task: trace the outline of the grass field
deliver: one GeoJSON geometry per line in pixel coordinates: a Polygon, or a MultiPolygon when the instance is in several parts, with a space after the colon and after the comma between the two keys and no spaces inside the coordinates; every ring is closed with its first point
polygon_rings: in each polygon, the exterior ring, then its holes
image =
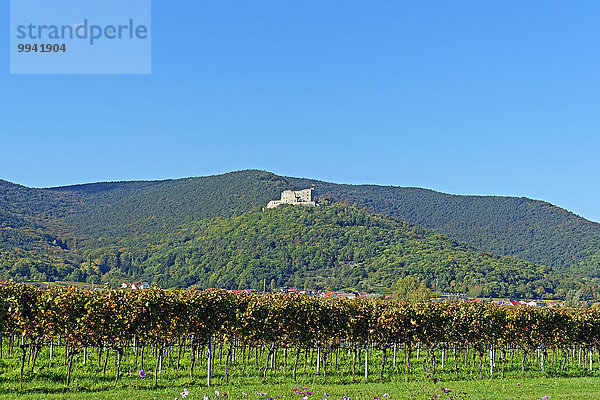
{"type": "Polygon", "coordinates": [[[332,400],[347,397],[353,400],[422,399],[600,399],[600,380],[597,363],[591,375],[586,366],[574,362],[562,372],[550,364],[543,373],[533,356],[526,365],[526,378],[521,378],[521,367],[518,357],[505,367],[506,377],[501,379],[497,368],[495,378],[490,380],[484,367],[482,373],[469,362],[459,366],[458,375],[449,359],[444,369],[438,368],[432,376],[423,360],[411,360],[414,369],[406,383],[402,365],[394,366],[388,358],[383,380],[380,376],[380,359],[375,351],[370,360],[369,378],[365,381],[361,365],[357,366],[355,381],[352,380],[349,360],[341,356],[337,367],[331,362],[325,375],[316,373],[314,359],[309,354],[307,364],[301,357],[296,383],[292,374],[292,357],[277,359],[274,370],[268,369],[266,382],[262,383],[266,358],[259,354],[259,360],[251,358],[229,365],[229,384],[226,378],[220,357],[216,356],[211,386],[207,386],[206,360],[198,360],[192,380],[189,376],[189,355],[185,353],[177,370],[175,353],[166,359],[155,387],[154,378],[155,358],[149,349],[144,365],[146,376],[142,378],[131,352],[122,359],[120,381],[115,384],[116,364],[114,354],[110,356],[103,372],[105,358],[98,359],[98,354],[90,349],[84,366],[82,353],[74,358],[71,386],[67,388],[65,381],[66,371],[64,349],[55,346],[53,358],[49,357],[48,348],[43,349],[34,365],[28,358],[24,371],[23,390],[19,390],[20,350],[15,347],[10,357],[5,346],[4,356],[0,361],[0,399],[99,399],[106,400],[159,399],[182,400],[181,394],[186,388],[190,394],[185,398],[203,400],[205,395],[212,400],[266,400],[270,399],[321,400],[327,392],[332,400]],[[227,395],[216,396],[215,390],[227,395]]]}
{"type": "Polygon", "coordinates": [[[106,400],[145,399],[181,399],[181,393],[186,388],[189,392],[187,399],[203,399],[206,394],[211,400],[220,399],[245,399],[249,400],[286,399],[302,400],[304,398],[319,400],[326,397],[325,393],[329,394],[331,399],[338,400],[345,396],[353,400],[382,399],[433,399],[435,394],[441,399],[541,399],[548,395],[550,399],[600,399],[600,378],[537,378],[520,380],[506,379],[441,382],[424,382],[352,383],[348,384],[332,383],[325,384],[308,382],[267,384],[219,385],[208,387],[184,380],[164,381],[156,388],[149,382],[125,384],[117,388],[112,385],[95,385],[91,382],[78,382],[88,385],[67,389],[62,385],[47,381],[39,380],[29,383],[23,392],[3,381],[0,391],[0,399],[29,399],[33,400],[68,399],[101,399],[106,400]],[[451,389],[445,394],[440,387],[451,389]],[[216,396],[216,390],[227,395],[216,396]],[[302,388],[301,394],[291,389],[302,388]]]}

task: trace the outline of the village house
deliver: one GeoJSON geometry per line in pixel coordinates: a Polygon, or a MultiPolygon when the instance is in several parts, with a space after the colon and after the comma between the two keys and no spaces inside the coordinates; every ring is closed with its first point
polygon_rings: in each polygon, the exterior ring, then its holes
{"type": "Polygon", "coordinates": [[[139,282],[129,283],[123,282],[120,287],[123,289],[127,289],[138,290],[146,289],[150,287],[149,283],[145,282],[139,282]]]}

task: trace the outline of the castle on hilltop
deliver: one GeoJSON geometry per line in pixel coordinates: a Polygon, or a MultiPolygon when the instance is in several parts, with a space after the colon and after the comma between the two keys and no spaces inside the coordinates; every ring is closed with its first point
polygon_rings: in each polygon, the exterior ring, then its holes
{"type": "Polygon", "coordinates": [[[282,204],[288,204],[305,206],[309,206],[313,207],[318,205],[313,200],[313,188],[301,190],[298,191],[286,190],[281,193],[281,200],[276,200],[270,201],[267,206],[267,208],[274,208],[282,204]]]}

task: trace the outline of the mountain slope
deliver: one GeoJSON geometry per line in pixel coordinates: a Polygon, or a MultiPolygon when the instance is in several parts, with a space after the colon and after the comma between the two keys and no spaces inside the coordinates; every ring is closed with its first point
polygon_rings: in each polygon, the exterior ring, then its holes
{"type": "Polygon", "coordinates": [[[100,183],[54,188],[49,191],[82,199],[85,205],[82,212],[74,213],[64,220],[71,226],[74,234],[88,238],[102,239],[105,244],[116,238],[120,238],[129,234],[148,233],[173,229],[183,223],[210,217],[239,215],[254,208],[263,206],[270,200],[280,195],[281,191],[287,189],[288,184],[285,180],[270,173],[259,171],[244,171],[214,176],[161,181],[100,183]]]}
{"type": "Polygon", "coordinates": [[[67,252],[66,260],[78,264],[82,252],[119,243],[132,235],[151,238],[159,234],[175,233],[180,225],[207,218],[238,216],[249,211],[260,209],[270,200],[279,198],[280,192],[286,189],[301,189],[314,185],[316,196],[356,205],[369,211],[387,215],[434,230],[489,252],[516,257],[535,263],[585,273],[596,278],[600,270],[600,224],[591,222],[545,202],[523,198],[488,196],[455,196],[424,189],[365,185],[344,185],[299,178],[280,177],[269,172],[250,170],[205,177],[160,181],[98,183],[46,189],[31,189],[0,180],[0,248],[19,248],[26,251],[67,252]]]}
{"type": "Polygon", "coordinates": [[[287,178],[291,185],[301,187],[313,185],[319,195],[363,207],[371,211],[396,217],[414,224],[426,227],[494,253],[518,257],[536,263],[563,268],[572,266],[598,268],[598,255],[600,251],[600,224],[586,220],[572,213],[546,202],[525,198],[490,196],[466,196],[445,194],[426,189],[365,185],[342,185],[305,179],[287,178]]]}
{"type": "Polygon", "coordinates": [[[142,279],[157,283],[164,287],[186,287],[193,285],[201,288],[218,287],[233,289],[252,287],[261,289],[264,280],[273,287],[292,286],[320,288],[390,291],[398,277],[409,275],[417,276],[431,287],[444,291],[469,292],[476,295],[524,297],[561,296],[577,285],[562,274],[548,267],[542,267],[514,258],[495,256],[422,228],[415,227],[386,216],[372,215],[352,207],[334,204],[314,208],[286,206],[264,211],[256,210],[235,217],[203,219],[182,225],[176,232],[146,236],[131,236],[112,246],[85,251],[80,278],[87,279],[99,270],[116,281],[142,279]]]}

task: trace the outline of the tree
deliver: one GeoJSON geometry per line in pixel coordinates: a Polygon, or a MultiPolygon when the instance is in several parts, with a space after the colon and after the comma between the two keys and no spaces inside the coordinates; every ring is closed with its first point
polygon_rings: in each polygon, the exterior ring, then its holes
{"type": "Polygon", "coordinates": [[[407,301],[413,303],[427,301],[432,297],[432,292],[422,283],[412,276],[406,276],[406,277],[399,279],[396,284],[396,289],[394,293],[394,298],[398,301],[407,301]]]}

